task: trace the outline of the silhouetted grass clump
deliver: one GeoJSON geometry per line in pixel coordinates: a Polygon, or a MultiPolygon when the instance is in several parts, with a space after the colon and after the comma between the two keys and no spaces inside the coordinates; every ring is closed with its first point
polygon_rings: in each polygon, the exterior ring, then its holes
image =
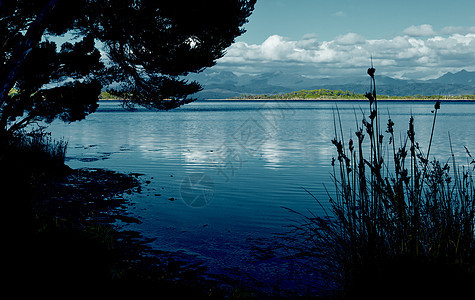
{"type": "Polygon", "coordinates": [[[4,134],[0,135],[0,164],[4,173],[20,171],[25,176],[36,176],[42,174],[49,173],[49,174],[67,171],[68,168],[64,166],[67,146],[67,141],[62,139],[58,141],[52,138],[50,133],[46,132],[41,126],[28,132],[24,131],[18,132],[14,135],[8,135],[4,134]]]}
{"type": "Polygon", "coordinates": [[[334,195],[328,193],[331,205],[331,212],[325,212],[326,216],[302,215],[303,221],[296,226],[297,232],[306,238],[306,246],[302,248],[304,252],[317,256],[321,269],[327,276],[327,280],[342,290],[345,296],[392,297],[398,295],[428,296],[444,293],[454,294],[467,292],[474,283],[475,259],[474,219],[475,215],[475,187],[472,175],[474,161],[467,149],[471,163],[460,168],[453,154],[446,164],[429,157],[440,101],[436,102],[433,112],[434,116],[430,140],[426,154],[416,139],[413,116],[409,121],[409,126],[398,147],[395,142],[394,123],[390,118],[383,129],[378,108],[374,68],[369,68],[368,73],[371,78],[372,92],[365,94],[369,101],[370,115],[362,119],[362,124],[355,133],[355,138],[345,141],[338,111],[335,111],[335,137],[332,141],[336,148],[337,158],[333,160],[333,179],[336,191],[334,195]],[[391,157],[387,161],[383,157],[391,157]]]}
{"type": "Polygon", "coordinates": [[[50,133],[46,132],[43,128],[39,128],[30,132],[20,134],[14,141],[16,142],[16,147],[21,151],[33,153],[42,153],[46,155],[48,159],[56,161],[60,163],[64,163],[65,159],[66,152],[67,146],[67,142],[62,139],[57,141],[52,138],[50,133]]]}

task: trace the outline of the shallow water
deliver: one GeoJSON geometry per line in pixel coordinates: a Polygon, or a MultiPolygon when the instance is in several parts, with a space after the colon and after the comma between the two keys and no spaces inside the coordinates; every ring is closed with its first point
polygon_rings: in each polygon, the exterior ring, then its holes
{"type": "MultiPolygon", "coordinates": [[[[134,204],[130,209],[132,215],[141,218],[142,224],[126,225],[127,229],[138,230],[148,237],[157,238],[152,244],[154,248],[167,251],[178,251],[198,257],[208,266],[211,272],[229,275],[245,273],[262,281],[295,287],[294,283],[316,280],[306,275],[297,263],[271,256],[256,261],[256,245],[268,245],[275,241],[274,233],[282,233],[296,217],[282,207],[287,207],[304,213],[308,208],[318,214],[323,212],[305,189],[309,191],[325,205],[328,201],[324,185],[331,191],[331,160],[335,153],[331,140],[334,136],[334,113],[337,106],[346,140],[354,137],[354,133],[361,122],[362,112],[368,116],[368,102],[293,101],[289,102],[243,101],[199,101],[168,112],[153,112],[143,109],[133,112],[122,110],[119,102],[103,101],[96,112],[83,121],[70,124],[55,121],[50,127],[54,137],[63,137],[68,141],[67,164],[74,168],[86,167],[111,169],[116,171],[140,173],[145,183],[143,192],[129,196],[134,204]]],[[[438,114],[431,154],[443,161],[450,158],[449,131],[455,156],[459,162],[466,162],[465,146],[475,151],[475,102],[444,102],[438,114]]],[[[433,119],[433,102],[380,102],[379,107],[385,129],[389,111],[394,122],[396,137],[407,132],[410,115],[415,115],[416,137],[422,148],[427,148],[433,119]]]]}

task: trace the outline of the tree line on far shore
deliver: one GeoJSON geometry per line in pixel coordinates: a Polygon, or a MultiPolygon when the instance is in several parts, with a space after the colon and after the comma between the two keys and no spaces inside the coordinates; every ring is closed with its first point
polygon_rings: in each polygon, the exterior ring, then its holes
{"type": "MultiPolygon", "coordinates": [[[[314,90],[303,90],[287,93],[270,95],[266,94],[258,95],[243,95],[239,97],[234,97],[229,99],[236,100],[265,100],[269,99],[274,100],[366,100],[365,94],[360,94],[350,91],[323,89],[316,89],[314,90]]],[[[437,100],[441,99],[456,100],[475,100],[475,95],[452,95],[448,96],[444,95],[414,95],[402,96],[378,95],[379,99],[410,100],[437,100]]]]}

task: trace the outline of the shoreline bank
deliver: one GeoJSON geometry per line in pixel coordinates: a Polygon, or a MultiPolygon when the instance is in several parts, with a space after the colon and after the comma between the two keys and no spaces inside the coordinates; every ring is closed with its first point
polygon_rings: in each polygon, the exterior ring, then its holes
{"type": "MultiPolygon", "coordinates": [[[[28,226],[12,229],[10,234],[15,237],[16,244],[12,248],[12,257],[16,263],[10,273],[22,278],[22,282],[44,288],[47,292],[59,287],[82,288],[84,292],[101,293],[105,291],[110,295],[137,295],[149,296],[151,292],[179,297],[215,299],[228,298],[233,299],[232,295],[235,290],[242,294],[248,293],[244,287],[225,279],[221,280],[210,276],[198,260],[177,253],[154,250],[149,245],[150,241],[139,232],[127,230],[127,224],[142,222],[127,212],[133,203],[128,200],[128,195],[141,192],[143,186],[148,183],[137,173],[121,173],[106,169],[90,168],[70,169],[62,175],[44,177],[22,186],[30,191],[27,201],[31,215],[25,213],[24,220],[32,218],[28,226]]],[[[12,217],[18,220],[18,216],[12,217]]]]}

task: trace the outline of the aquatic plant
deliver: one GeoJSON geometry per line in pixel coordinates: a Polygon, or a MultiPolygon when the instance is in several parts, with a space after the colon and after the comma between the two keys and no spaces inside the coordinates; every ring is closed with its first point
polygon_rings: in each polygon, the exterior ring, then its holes
{"type": "Polygon", "coordinates": [[[469,278],[473,280],[475,265],[475,187],[472,175],[474,160],[462,167],[456,162],[454,154],[446,164],[429,157],[440,102],[436,101],[433,112],[434,116],[430,138],[426,154],[416,139],[413,115],[409,121],[409,127],[396,148],[395,123],[389,118],[385,132],[382,127],[376,90],[375,70],[372,66],[368,71],[371,81],[371,91],[365,95],[369,101],[370,116],[364,117],[355,134],[356,140],[350,139],[346,145],[338,110],[334,110],[334,137],[332,142],[336,149],[337,157],[332,160],[335,194],[328,192],[331,211],[326,211],[321,199],[316,199],[327,215],[319,215],[298,213],[302,218],[293,228],[300,237],[304,237],[304,244],[300,248],[300,254],[316,257],[317,266],[332,286],[344,291],[344,295],[375,295],[382,292],[401,293],[408,290],[430,292],[438,293],[444,286],[454,292],[465,290],[460,288],[469,278]]]}

